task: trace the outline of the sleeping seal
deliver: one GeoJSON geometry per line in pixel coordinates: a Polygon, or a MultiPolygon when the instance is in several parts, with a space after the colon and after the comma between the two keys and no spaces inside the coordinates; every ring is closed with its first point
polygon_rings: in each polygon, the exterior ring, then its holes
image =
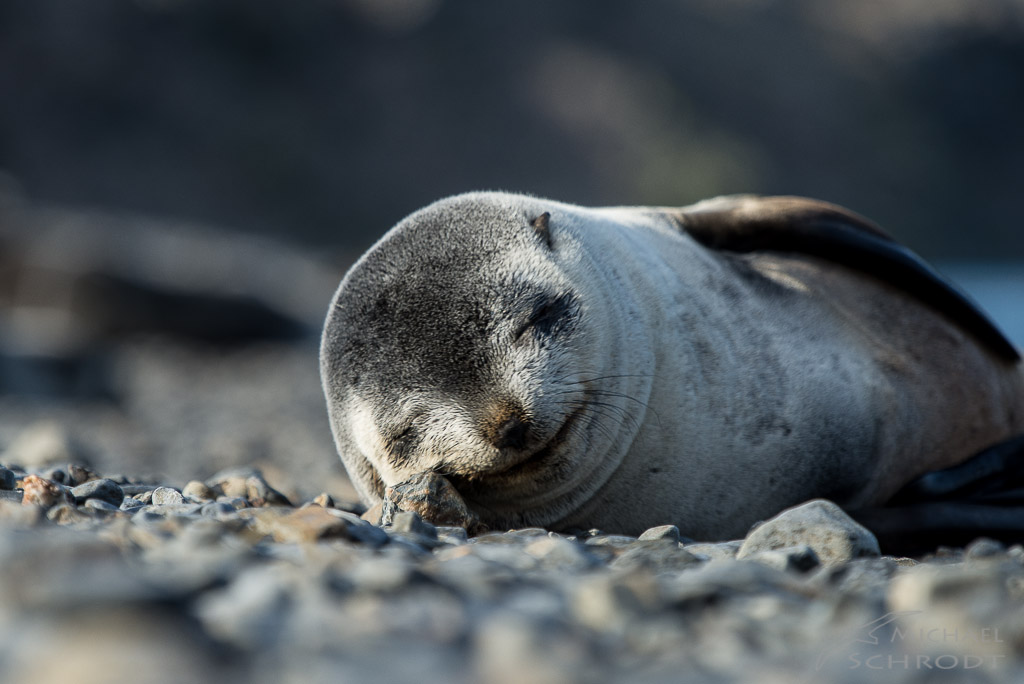
{"type": "Polygon", "coordinates": [[[444,476],[488,527],[590,528],[636,534],[653,525],[675,523],[687,536],[709,539],[741,536],[751,523],[810,498],[825,497],[852,508],[878,505],[923,472],[955,465],[984,447],[1024,430],[1024,371],[1017,351],[964,296],[869,221],[836,206],[800,198],[726,197],[683,208],[589,208],[505,193],[472,193],[441,200],[399,222],[349,270],[330,305],[321,345],[321,371],[335,443],[356,487],[367,503],[379,502],[386,488],[425,472],[444,476]]]}

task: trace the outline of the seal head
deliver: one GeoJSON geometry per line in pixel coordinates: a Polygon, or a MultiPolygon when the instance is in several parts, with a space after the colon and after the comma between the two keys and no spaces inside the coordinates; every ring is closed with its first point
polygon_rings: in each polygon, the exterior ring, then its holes
{"type": "Polygon", "coordinates": [[[321,362],[331,421],[339,451],[363,499],[378,501],[386,487],[428,470],[447,476],[491,526],[551,523],[586,500],[617,466],[610,444],[630,440],[638,425],[626,403],[641,401],[645,383],[613,378],[594,381],[618,368],[618,354],[607,355],[608,346],[625,340],[610,318],[606,324],[590,321],[600,313],[601,292],[580,292],[581,274],[590,267],[571,229],[572,212],[555,210],[562,225],[552,218],[553,203],[484,192],[442,201],[407,218],[384,237],[348,272],[331,306],[323,339],[321,362]],[[621,390],[642,396],[632,399],[615,396],[621,390]]]}

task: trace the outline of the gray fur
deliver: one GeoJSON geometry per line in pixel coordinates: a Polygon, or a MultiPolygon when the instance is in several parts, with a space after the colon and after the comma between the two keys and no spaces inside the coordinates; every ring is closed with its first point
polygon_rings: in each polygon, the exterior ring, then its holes
{"type": "MultiPolygon", "coordinates": [[[[883,284],[812,258],[758,253],[739,255],[709,249],[678,230],[678,211],[637,208],[590,209],[507,193],[474,193],[442,200],[404,219],[351,268],[332,302],[321,346],[321,371],[337,448],[363,499],[378,502],[385,487],[429,469],[447,476],[482,520],[492,526],[594,527],[635,533],[657,524],[674,523],[689,537],[730,537],[785,507],[817,496],[857,505],[876,501],[922,471],[964,459],[967,446],[937,454],[920,435],[956,421],[920,405],[921,380],[937,374],[929,365],[917,374],[896,368],[914,355],[867,323],[876,310],[849,301],[890,303],[951,339],[950,363],[993,375],[978,402],[980,410],[1007,402],[1024,408],[1024,373],[989,355],[940,316],[883,284]]],[[[975,431],[978,448],[1024,428],[1024,411],[998,414],[975,431]]]]}

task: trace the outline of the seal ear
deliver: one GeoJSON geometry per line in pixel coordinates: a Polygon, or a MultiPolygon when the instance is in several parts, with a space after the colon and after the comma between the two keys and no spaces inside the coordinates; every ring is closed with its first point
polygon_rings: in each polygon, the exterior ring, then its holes
{"type": "Polygon", "coordinates": [[[552,239],[549,227],[550,212],[544,212],[529,222],[534,229],[535,233],[541,238],[549,249],[553,249],[552,239]]]}
{"type": "Polygon", "coordinates": [[[764,251],[805,254],[825,259],[863,272],[881,279],[939,310],[975,336],[991,350],[1008,361],[1017,362],[1021,357],[1017,350],[974,302],[914,253],[894,240],[872,222],[844,208],[824,202],[798,197],[762,197],[745,195],[716,198],[678,209],[660,209],[661,213],[674,221],[680,229],[705,247],[718,251],[745,253],[764,251]]]}

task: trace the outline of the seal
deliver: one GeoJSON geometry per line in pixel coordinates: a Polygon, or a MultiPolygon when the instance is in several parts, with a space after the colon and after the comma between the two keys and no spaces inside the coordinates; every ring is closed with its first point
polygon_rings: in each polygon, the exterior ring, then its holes
{"type": "Polygon", "coordinates": [[[977,307],[918,258],[864,218],[831,204],[794,197],[724,197],[681,208],[643,207],[586,208],[549,200],[503,193],[470,193],[438,201],[402,220],[347,272],[330,306],[321,345],[321,372],[335,444],[355,486],[367,504],[380,503],[385,491],[423,472],[443,477],[454,486],[474,514],[489,527],[591,528],[635,534],[654,525],[674,523],[689,537],[711,539],[740,537],[752,523],[802,501],[823,496],[849,508],[878,506],[920,474],[953,466],[980,450],[1024,430],[1024,372],[1019,354],[977,307]]]}

